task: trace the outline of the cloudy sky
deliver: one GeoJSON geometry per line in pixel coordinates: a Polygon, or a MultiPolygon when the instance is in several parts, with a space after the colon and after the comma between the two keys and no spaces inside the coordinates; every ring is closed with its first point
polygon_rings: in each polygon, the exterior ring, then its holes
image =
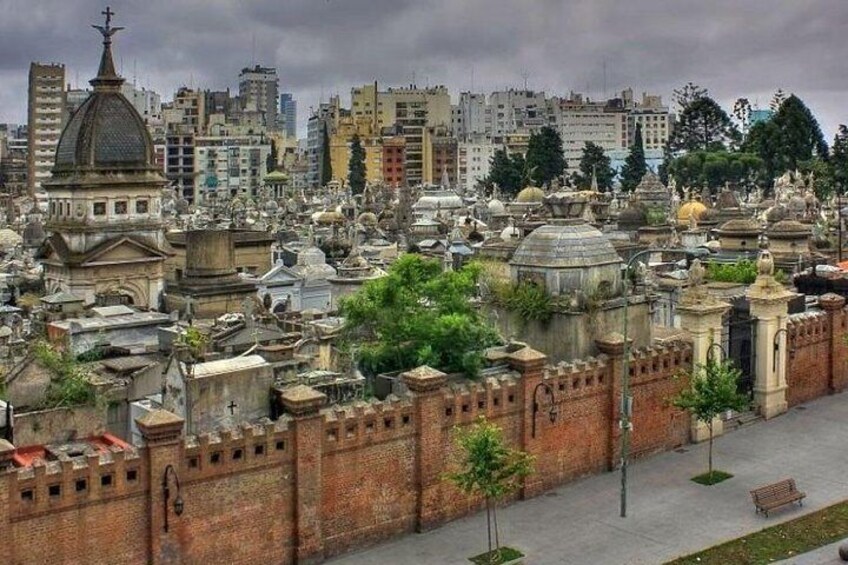
{"type": "MultiPolygon", "coordinates": [[[[598,98],[604,95],[604,62],[608,95],[627,86],[669,97],[673,89],[691,80],[708,88],[711,94],[728,107],[741,95],[765,108],[776,88],[798,94],[813,110],[830,140],[837,124],[848,122],[848,43],[844,36],[848,21],[848,0],[365,0],[112,0],[116,24],[128,27],[116,39],[115,56],[124,76],[161,93],[168,100],[179,85],[219,89],[236,88],[239,69],[252,63],[277,66],[281,90],[293,92],[299,104],[299,130],[304,131],[308,109],[335,92],[348,105],[350,86],[378,80],[382,85],[447,84],[454,96],[461,90],[485,91],[523,86],[560,95],[574,89],[598,98]]],[[[0,0],[0,122],[25,122],[27,69],[30,61],[66,63],[69,82],[83,85],[96,71],[100,47],[98,35],[88,24],[101,22],[105,0],[0,0]]]]}

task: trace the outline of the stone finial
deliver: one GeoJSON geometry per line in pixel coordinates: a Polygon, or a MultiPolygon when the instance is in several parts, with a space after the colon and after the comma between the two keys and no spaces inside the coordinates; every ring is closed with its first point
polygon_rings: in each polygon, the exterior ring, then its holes
{"type": "Polygon", "coordinates": [[[184,419],[166,410],[159,409],[148,413],[136,420],[136,424],[147,443],[173,440],[177,438],[181,435],[184,423],[184,419]]]}
{"type": "Polygon", "coordinates": [[[767,248],[763,248],[760,253],[757,262],[758,275],[773,276],[774,272],[774,261],[770,252],[767,248]]]}
{"type": "Polygon", "coordinates": [[[306,385],[298,385],[279,391],[279,397],[284,409],[291,414],[295,416],[305,416],[315,414],[326,404],[327,399],[326,395],[306,385]]]}
{"type": "Polygon", "coordinates": [[[422,393],[435,391],[445,385],[447,378],[447,374],[426,365],[422,365],[401,375],[402,380],[412,392],[422,393]]]}
{"type": "Polygon", "coordinates": [[[834,311],[842,309],[845,305],[846,299],[843,297],[834,293],[828,293],[819,297],[819,304],[822,309],[826,311],[834,311]]]}

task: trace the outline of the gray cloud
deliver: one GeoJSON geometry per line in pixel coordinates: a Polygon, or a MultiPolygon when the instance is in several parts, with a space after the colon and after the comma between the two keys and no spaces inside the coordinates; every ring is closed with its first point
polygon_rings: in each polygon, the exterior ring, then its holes
{"type": "MultiPolygon", "coordinates": [[[[302,127],[309,107],[336,92],[346,101],[351,86],[377,80],[384,84],[447,84],[454,94],[472,87],[483,91],[521,85],[526,75],[529,87],[560,95],[575,89],[599,98],[604,94],[603,65],[606,60],[608,95],[626,86],[670,96],[672,89],[690,80],[705,86],[725,106],[741,95],[765,105],[776,88],[797,93],[813,109],[829,136],[848,116],[843,99],[848,88],[848,73],[843,72],[848,46],[841,36],[848,21],[848,3],[843,0],[712,0],[704,3],[687,0],[419,0],[145,0],[114,0],[117,24],[129,28],[116,39],[116,58],[129,79],[135,70],[140,84],[154,88],[167,99],[180,84],[212,88],[236,88],[238,70],[252,62],[277,66],[283,91],[293,91],[299,101],[302,127]]],[[[87,26],[100,20],[103,0],[0,0],[0,122],[25,120],[27,70],[30,60],[66,62],[70,82],[89,80],[96,68],[99,49],[98,35],[87,26]]]]}

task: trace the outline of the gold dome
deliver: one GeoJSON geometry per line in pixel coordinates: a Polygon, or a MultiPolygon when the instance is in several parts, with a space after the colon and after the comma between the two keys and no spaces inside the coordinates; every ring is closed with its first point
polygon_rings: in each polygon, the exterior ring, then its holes
{"type": "Polygon", "coordinates": [[[516,198],[516,202],[521,203],[540,203],[544,200],[545,192],[539,188],[531,185],[526,187],[519,192],[516,198]]]}
{"type": "Polygon", "coordinates": [[[678,222],[682,222],[684,223],[689,221],[690,217],[694,215],[696,221],[700,220],[707,208],[703,203],[698,200],[690,200],[681,206],[678,211],[677,216],[678,222]]]}

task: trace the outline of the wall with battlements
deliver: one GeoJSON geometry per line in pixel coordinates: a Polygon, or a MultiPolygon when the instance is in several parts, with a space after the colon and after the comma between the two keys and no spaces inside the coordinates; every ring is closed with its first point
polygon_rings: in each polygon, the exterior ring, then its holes
{"type": "Polygon", "coordinates": [[[845,390],[848,378],[848,345],[845,338],[848,333],[848,315],[838,302],[838,308],[827,309],[821,312],[800,314],[791,317],[787,324],[786,340],[787,352],[787,402],[791,407],[828,394],[845,390]]]}
{"type": "MultiPolygon", "coordinates": [[[[435,371],[430,383],[407,381],[411,393],[399,398],[320,409],[294,398],[291,413],[276,422],[180,438],[181,420],[172,416],[170,425],[153,420],[140,424],[147,446],[140,449],[111,447],[105,453],[9,470],[0,474],[0,538],[13,541],[4,545],[11,563],[77,562],[96,563],[213,563],[225,556],[232,563],[311,563],[406,532],[425,530],[480,509],[483,501],[462,494],[444,478],[459,458],[454,440],[455,431],[483,415],[500,426],[509,443],[534,455],[536,471],[513,498],[526,498],[578,477],[611,469],[618,464],[620,432],[617,421],[624,359],[608,355],[570,364],[548,365],[545,356],[527,348],[506,356],[507,369],[495,377],[459,384],[447,384],[435,371]],[[163,473],[172,464],[178,478],[185,512],[178,516],[169,508],[169,532],[164,531],[163,473]],[[540,392],[549,388],[554,398],[540,392]]],[[[632,450],[635,457],[686,443],[690,420],[667,401],[688,382],[675,376],[691,366],[691,349],[683,346],[635,350],[629,363],[635,411],[632,450]]],[[[170,482],[172,502],[177,487],[170,482]]]]}

